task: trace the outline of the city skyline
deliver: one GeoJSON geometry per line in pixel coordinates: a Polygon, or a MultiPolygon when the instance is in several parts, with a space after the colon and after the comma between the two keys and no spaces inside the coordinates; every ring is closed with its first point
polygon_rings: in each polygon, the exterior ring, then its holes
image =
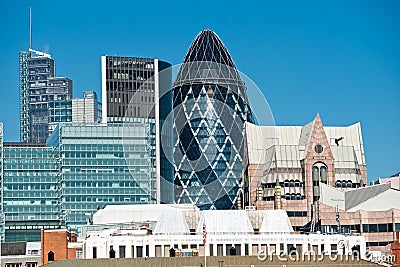
{"type": "MultiPolygon", "coordinates": [[[[176,11],[173,6],[154,5],[154,14],[147,19],[145,15],[138,12],[133,15],[129,12],[124,16],[118,15],[118,8],[101,5],[94,7],[62,4],[48,3],[42,5],[28,2],[23,5],[4,3],[2,9],[7,11],[2,20],[2,34],[8,37],[1,46],[6,53],[1,69],[4,89],[0,93],[1,116],[0,121],[4,122],[5,141],[15,141],[19,140],[18,52],[29,48],[29,5],[33,11],[33,49],[48,51],[57,62],[57,72],[72,79],[74,83],[74,97],[80,96],[84,90],[95,90],[100,97],[101,87],[100,56],[108,54],[125,56],[154,57],[176,64],[181,63],[187,48],[198,32],[205,28],[211,28],[219,34],[232,55],[239,70],[249,76],[261,89],[271,107],[277,125],[304,125],[319,112],[326,126],[342,125],[346,126],[360,121],[365,144],[368,182],[399,172],[395,156],[400,143],[396,136],[400,126],[396,122],[400,113],[395,101],[399,98],[399,55],[395,45],[399,43],[399,33],[394,26],[399,19],[395,18],[397,3],[387,1],[384,7],[375,2],[352,2],[351,6],[340,3],[336,6],[311,3],[304,5],[304,13],[297,12],[295,4],[288,6],[268,3],[256,10],[252,7],[244,7],[243,13],[251,10],[252,14],[244,14],[237,23],[227,15],[235,5],[225,7],[214,3],[213,8],[226,11],[218,14],[220,19],[210,19],[211,12],[207,11],[207,20],[193,18],[193,23],[181,25],[174,12],[163,18],[155,18],[165,10],[167,14],[176,11]],[[109,19],[114,23],[105,23],[101,18],[109,7],[109,19]],[[47,11],[57,9],[65,11],[60,13],[47,11]],[[321,96],[322,101],[316,101],[316,96],[321,96]]],[[[136,4],[132,9],[151,9],[152,6],[136,4]]],[[[120,6],[129,6],[127,1],[120,6]]],[[[183,18],[190,19],[186,13],[183,18]]]]}

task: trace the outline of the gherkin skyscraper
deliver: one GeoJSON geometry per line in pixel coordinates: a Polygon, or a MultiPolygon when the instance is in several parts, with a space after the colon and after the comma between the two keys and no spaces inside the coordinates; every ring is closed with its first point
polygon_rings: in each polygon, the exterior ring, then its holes
{"type": "Polygon", "coordinates": [[[174,183],[176,203],[190,203],[195,204],[202,209],[238,209],[238,198],[241,193],[242,174],[245,168],[244,164],[245,146],[244,137],[245,121],[254,121],[246,94],[246,88],[233,61],[226,48],[218,36],[212,30],[203,30],[197,36],[190,47],[179,70],[173,89],[174,125],[174,162],[175,172],[174,183]]]}

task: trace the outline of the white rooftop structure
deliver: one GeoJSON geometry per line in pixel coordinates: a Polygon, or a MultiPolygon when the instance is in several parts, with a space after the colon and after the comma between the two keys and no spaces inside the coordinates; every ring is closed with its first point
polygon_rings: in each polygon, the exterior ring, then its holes
{"type": "Polygon", "coordinates": [[[190,230],[183,213],[182,210],[178,209],[165,209],[160,215],[155,226],[155,228],[153,232],[155,234],[189,234],[190,230]]]}
{"type": "Polygon", "coordinates": [[[242,210],[206,210],[201,212],[200,219],[197,228],[197,232],[202,232],[203,223],[207,224],[206,225],[206,229],[208,233],[253,233],[254,231],[246,211],[242,210]]]}
{"type": "Polygon", "coordinates": [[[123,223],[125,228],[129,225],[139,228],[143,224],[152,229],[154,235],[166,234],[189,234],[192,232],[201,233],[203,230],[203,223],[205,223],[207,232],[215,234],[227,234],[231,233],[240,234],[253,234],[255,229],[261,233],[293,233],[293,229],[285,210],[254,210],[250,211],[240,210],[208,210],[200,211],[195,205],[179,204],[150,204],[146,205],[109,205],[102,209],[97,211],[93,216],[93,225],[84,226],[83,234],[94,229],[118,228],[123,223]]]}
{"type": "Polygon", "coordinates": [[[265,210],[261,226],[259,230],[260,233],[292,233],[294,232],[292,226],[285,210],[265,210]]]}
{"type": "Polygon", "coordinates": [[[369,211],[384,211],[392,209],[396,209],[400,210],[400,191],[391,188],[389,184],[375,185],[367,187],[347,190],[338,189],[322,183],[320,188],[321,192],[320,203],[334,207],[338,206],[342,210],[352,212],[360,210],[369,211]]]}
{"type": "Polygon", "coordinates": [[[381,211],[388,210],[393,208],[394,209],[400,210],[400,191],[392,189],[389,189],[377,195],[376,195],[354,207],[351,208],[347,211],[356,211],[360,210],[371,211],[381,211]]]}
{"type": "Polygon", "coordinates": [[[98,210],[93,216],[93,224],[107,224],[126,223],[135,222],[158,221],[162,214],[166,211],[172,211],[176,210],[185,211],[195,211],[199,209],[195,205],[187,204],[165,204],[161,205],[155,204],[147,204],[145,205],[108,205],[103,209],[98,210]]]}

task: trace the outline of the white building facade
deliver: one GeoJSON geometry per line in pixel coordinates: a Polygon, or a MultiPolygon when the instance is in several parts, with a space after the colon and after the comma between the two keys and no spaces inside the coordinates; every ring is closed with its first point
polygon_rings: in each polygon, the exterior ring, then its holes
{"type": "Polygon", "coordinates": [[[189,256],[222,256],[234,255],[250,256],[295,255],[350,254],[365,255],[366,251],[365,240],[363,236],[313,234],[307,235],[294,234],[292,227],[285,211],[280,210],[266,211],[250,211],[238,210],[216,211],[201,211],[189,205],[131,205],[127,206],[108,206],[93,217],[95,225],[89,225],[84,227],[85,240],[83,242],[83,258],[87,259],[100,258],[123,258],[189,256]],[[136,208],[140,209],[135,212],[129,211],[136,208]],[[102,224],[96,225],[96,221],[102,221],[102,224]],[[104,218],[117,218],[108,221],[104,218]]]}
{"type": "Polygon", "coordinates": [[[84,91],[84,98],[76,98],[72,99],[72,122],[89,123],[97,123],[101,121],[102,117],[102,105],[98,100],[96,92],[92,91],[84,91]]]}

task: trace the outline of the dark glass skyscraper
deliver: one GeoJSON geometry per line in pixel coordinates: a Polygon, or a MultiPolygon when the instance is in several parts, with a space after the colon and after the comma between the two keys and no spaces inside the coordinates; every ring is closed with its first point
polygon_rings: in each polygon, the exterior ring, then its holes
{"type": "Polygon", "coordinates": [[[174,154],[175,180],[175,202],[180,203],[194,203],[202,209],[237,209],[237,203],[244,167],[244,122],[253,120],[246,94],[246,89],[232,59],[224,45],[217,35],[212,30],[203,30],[196,38],[191,45],[185,57],[173,87],[174,127],[174,132],[176,140],[174,154]]]}
{"type": "Polygon", "coordinates": [[[30,49],[27,51],[21,51],[19,55],[20,73],[20,136],[21,142],[44,143],[56,125],[52,124],[49,119],[49,101],[63,101],[71,99],[72,95],[72,81],[64,77],[55,77],[55,62],[50,55],[42,52],[30,49]]]}

